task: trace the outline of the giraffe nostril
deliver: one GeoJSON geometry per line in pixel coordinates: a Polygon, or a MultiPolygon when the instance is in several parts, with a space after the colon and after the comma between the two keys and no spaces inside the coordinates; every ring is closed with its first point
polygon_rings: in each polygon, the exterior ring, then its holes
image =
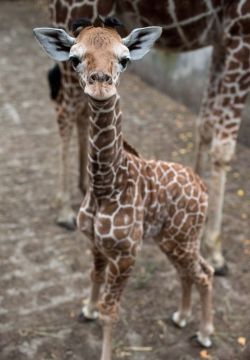
{"type": "Polygon", "coordinates": [[[102,72],[96,72],[94,73],[93,73],[89,76],[88,81],[91,85],[92,84],[95,82],[108,83],[110,86],[112,83],[112,77],[109,75],[102,72]]]}
{"type": "Polygon", "coordinates": [[[92,84],[97,80],[97,75],[94,73],[90,75],[89,78],[89,83],[92,84]]]}
{"type": "Polygon", "coordinates": [[[111,85],[112,83],[112,77],[111,76],[106,74],[105,77],[105,82],[106,82],[111,85]]]}

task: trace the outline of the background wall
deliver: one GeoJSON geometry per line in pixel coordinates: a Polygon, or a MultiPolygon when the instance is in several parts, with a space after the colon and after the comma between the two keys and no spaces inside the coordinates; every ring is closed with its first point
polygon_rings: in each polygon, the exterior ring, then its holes
{"type": "MultiPolygon", "coordinates": [[[[174,53],[161,50],[155,50],[149,53],[142,61],[133,63],[132,68],[133,70],[149,83],[168,94],[176,100],[186,105],[187,106],[198,115],[201,102],[205,87],[207,82],[210,57],[212,49],[211,47],[207,47],[207,48],[186,53],[174,53]]],[[[239,137],[239,141],[245,145],[250,146],[250,123],[248,114],[250,110],[250,103],[249,100],[243,114],[243,119],[240,130],[239,137]]]]}

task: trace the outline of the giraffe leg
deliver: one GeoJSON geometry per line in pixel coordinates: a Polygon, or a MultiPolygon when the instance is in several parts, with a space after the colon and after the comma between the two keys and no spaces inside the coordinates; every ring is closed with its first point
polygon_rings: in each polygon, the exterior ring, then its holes
{"type": "Polygon", "coordinates": [[[74,230],[76,228],[76,224],[75,215],[71,207],[70,198],[70,181],[69,158],[69,147],[72,133],[73,123],[71,119],[69,114],[62,110],[58,115],[58,119],[59,129],[61,140],[61,147],[59,181],[59,191],[57,195],[57,203],[59,211],[58,215],[57,220],[58,225],[62,226],[70,230],[74,230]]]}
{"type": "MultiPolygon", "coordinates": [[[[224,275],[227,269],[226,263],[222,253],[221,232],[221,227],[226,177],[226,169],[233,157],[235,151],[236,141],[241,119],[241,112],[244,106],[245,100],[250,88],[250,63],[249,50],[250,42],[248,36],[244,37],[240,31],[240,36],[227,34],[227,49],[225,67],[219,89],[213,109],[214,128],[211,153],[212,165],[212,173],[209,191],[209,199],[208,220],[205,232],[205,246],[211,263],[215,269],[215,274],[220,275],[224,275]]],[[[243,21],[241,32],[248,31],[248,28],[244,29],[245,24],[243,21]]],[[[240,25],[237,29],[241,29],[240,25]]]]}
{"type": "Polygon", "coordinates": [[[160,246],[161,250],[167,255],[169,259],[175,267],[181,279],[182,285],[182,298],[179,311],[174,313],[172,318],[175,324],[176,324],[180,327],[184,327],[190,314],[191,304],[191,290],[192,284],[195,284],[200,294],[201,304],[201,318],[200,327],[197,335],[197,339],[200,344],[205,347],[210,347],[212,344],[210,336],[213,332],[212,299],[212,286],[213,270],[200,255],[197,250],[192,251],[188,250],[169,240],[163,240],[160,246]]]}
{"type": "Polygon", "coordinates": [[[83,194],[85,194],[87,190],[88,186],[87,164],[88,158],[88,116],[87,103],[86,106],[80,114],[77,119],[78,136],[79,156],[79,187],[83,194]]]}
{"type": "Polygon", "coordinates": [[[222,44],[218,44],[214,46],[212,55],[209,78],[207,88],[202,103],[200,114],[197,120],[196,127],[196,137],[195,156],[195,160],[194,169],[200,176],[204,176],[204,171],[206,167],[208,156],[213,134],[213,119],[211,116],[211,111],[213,108],[215,101],[219,88],[220,80],[222,76],[225,63],[225,48],[222,44]]]}
{"type": "Polygon", "coordinates": [[[94,265],[93,269],[91,273],[91,281],[92,283],[91,288],[90,297],[88,301],[84,307],[82,308],[82,312],[79,316],[79,320],[81,321],[86,319],[89,320],[94,320],[98,318],[97,303],[98,305],[99,296],[101,287],[105,280],[105,271],[107,264],[107,260],[100,252],[97,248],[93,248],[92,251],[94,259],[94,265]]]}
{"type": "MultiPolygon", "coordinates": [[[[57,202],[59,211],[57,219],[57,223],[61,226],[65,227],[70,230],[74,230],[76,227],[75,215],[71,207],[70,198],[70,183],[69,152],[69,148],[73,127],[77,119],[77,114],[81,114],[86,106],[86,102],[83,97],[83,92],[79,85],[79,82],[75,73],[73,72],[71,64],[67,62],[60,64],[56,67],[57,71],[58,81],[57,86],[59,89],[53,98],[55,101],[57,113],[57,119],[61,141],[60,169],[59,174],[59,190],[57,196],[57,202]]],[[[51,81],[51,85],[55,82],[51,81]]],[[[51,91],[54,89],[52,85],[51,91]]]]}
{"type": "Polygon", "coordinates": [[[112,331],[114,326],[117,321],[118,317],[119,305],[121,296],[135,263],[135,259],[129,256],[123,257],[121,253],[117,258],[109,259],[109,263],[108,267],[107,278],[105,286],[105,290],[101,301],[99,305],[100,317],[103,323],[103,340],[102,353],[101,360],[111,360],[112,348],[112,331]]]}
{"type": "Polygon", "coordinates": [[[201,323],[199,332],[197,334],[197,339],[199,343],[205,347],[211,347],[212,343],[210,337],[210,336],[214,331],[213,321],[212,306],[212,287],[213,269],[208,265],[204,259],[200,257],[200,267],[199,271],[194,278],[195,284],[199,292],[201,301],[201,323]]]}
{"type": "Polygon", "coordinates": [[[181,281],[182,293],[180,307],[179,305],[179,310],[174,313],[172,317],[173,322],[179,327],[182,328],[186,326],[187,325],[187,321],[191,314],[191,302],[192,282],[188,277],[182,276],[180,277],[181,281]]]}

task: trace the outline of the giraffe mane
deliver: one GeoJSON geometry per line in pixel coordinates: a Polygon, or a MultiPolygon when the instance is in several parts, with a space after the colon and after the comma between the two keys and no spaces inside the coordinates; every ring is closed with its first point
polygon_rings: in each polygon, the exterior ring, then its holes
{"type": "Polygon", "coordinates": [[[140,154],[138,153],[136,149],[133,149],[135,148],[131,146],[127,141],[123,139],[123,142],[124,150],[129,153],[139,158],[141,158],[140,154]]]}
{"type": "Polygon", "coordinates": [[[71,30],[74,36],[77,36],[82,29],[86,27],[90,27],[93,26],[91,20],[85,17],[84,17],[72,21],[70,26],[70,30],[71,30]]]}

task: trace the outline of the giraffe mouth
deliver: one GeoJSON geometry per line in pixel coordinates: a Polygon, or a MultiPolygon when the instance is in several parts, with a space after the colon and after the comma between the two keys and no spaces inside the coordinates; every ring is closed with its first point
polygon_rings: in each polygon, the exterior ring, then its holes
{"type": "Polygon", "coordinates": [[[105,100],[111,97],[116,94],[116,89],[115,85],[111,84],[107,84],[96,82],[94,84],[86,83],[84,90],[84,93],[95,99],[100,100],[105,100]]]}

